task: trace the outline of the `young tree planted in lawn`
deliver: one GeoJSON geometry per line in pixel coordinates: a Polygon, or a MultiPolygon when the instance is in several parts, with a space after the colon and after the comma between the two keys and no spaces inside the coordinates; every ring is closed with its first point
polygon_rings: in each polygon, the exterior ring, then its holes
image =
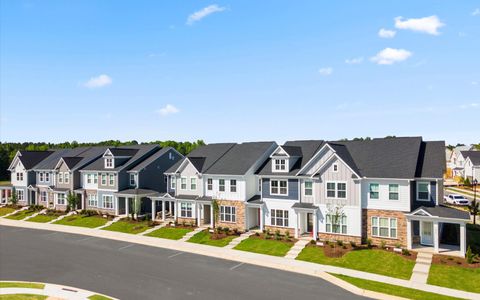
{"type": "Polygon", "coordinates": [[[217,200],[213,200],[212,202],[213,216],[213,220],[212,225],[213,223],[213,229],[215,229],[216,223],[219,217],[219,206],[217,200]]]}
{"type": "MultiPolygon", "coordinates": [[[[329,204],[328,206],[327,204],[327,214],[330,218],[332,229],[331,227],[331,232],[334,233],[341,233],[341,222],[343,218],[345,215],[342,205],[333,205],[333,206],[329,204]]],[[[335,246],[335,254],[336,252],[336,244],[335,246]]]]}
{"type": "Polygon", "coordinates": [[[141,199],[139,196],[135,196],[135,197],[133,200],[133,205],[131,215],[133,220],[137,220],[141,210],[141,199]]]}
{"type": "Polygon", "coordinates": [[[66,198],[67,202],[67,212],[73,210],[75,210],[77,206],[78,200],[77,196],[69,191],[66,198]]]}
{"type": "Polygon", "coordinates": [[[11,204],[15,206],[17,205],[18,201],[17,192],[16,194],[16,189],[14,188],[13,187],[12,192],[10,199],[9,199],[11,204]]]}

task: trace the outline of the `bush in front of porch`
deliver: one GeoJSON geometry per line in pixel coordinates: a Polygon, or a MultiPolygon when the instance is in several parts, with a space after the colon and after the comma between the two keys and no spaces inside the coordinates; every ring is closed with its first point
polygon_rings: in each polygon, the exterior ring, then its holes
{"type": "Polygon", "coordinates": [[[296,240],[291,238],[288,234],[286,235],[280,235],[279,230],[273,235],[267,230],[262,234],[257,233],[244,240],[233,249],[239,250],[282,257],[286,255],[292,246],[295,244],[296,240]]]}
{"type": "Polygon", "coordinates": [[[188,242],[208,245],[220,247],[223,247],[227,245],[235,238],[239,236],[239,233],[236,231],[230,231],[229,228],[216,227],[215,232],[211,234],[208,229],[200,232],[196,234],[188,240],[188,242]]]}
{"type": "Polygon", "coordinates": [[[193,226],[169,226],[171,225],[157,229],[145,235],[147,236],[175,240],[179,240],[189,232],[193,231],[195,227],[193,226]]]}
{"type": "Polygon", "coordinates": [[[130,218],[125,218],[115,222],[109,226],[101,229],[104,230],[113,231],[126,233],[133,234],[137,234],[147,230],[148,229],[156,225],[155,224],[155,223],[151,221],[147,220],[140,221],[138,220],[134,220],[130,218]]]}
{"type": "MultiPolygon", "coordinates": [[[[364,248],[356,250],[347,251],[342,257],[329,257],[325,254],[324,247],[314,245],[310,244],[302,250],[296,259],[320,264],[330,265],[352,269],[372,273],[403,279],[410,279],[415,262],[413,258],[408,258],[396,253],[379,249],[372,249],[364,248]]],[[[325,247],[330,247],[329,245],[325,245],[325,247]]]]}

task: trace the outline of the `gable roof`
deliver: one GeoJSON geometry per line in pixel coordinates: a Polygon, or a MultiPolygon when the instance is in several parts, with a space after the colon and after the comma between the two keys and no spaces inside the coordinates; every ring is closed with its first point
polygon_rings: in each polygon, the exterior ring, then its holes
{"type": "Polygon", "coordinates": [[[108,149],[113,156],[125,157],[129,157],[134,155],[137,151],[137,149],[131,148],[129,148],[121,146],[122,147],[114,148],[108,148],[108,149]]]}
{"type": "Polygon", "coordinates": [[[480,151],[461,151],[463,157],[468,158],[466,157],[470,158],[470,159],[474,166],[475,165],[480,165],[480,151]]]}
{"type": "Polygon", "coordinates": [[[62,149],[56,150],[54,154],[51,155],[46,159],[37,165],[35,166],[35,170],[51,170],[55,169],[58,165],[61,159],[62,159],[70,170],[76,169],[90,162],[94,159],[102,155],[107,147],[103,146],[96,146],[94,147],[79,147],[71,149],[62,149]]]}
{"type": "Polygon", "coordinates": [[[456,209],[441,205],[436,205],[438,206],[431,207],[421,206],[414,210],[411,214],[411,215],[415,215],[416,212],[423,211],[432,216],[443,218],[462,219],[466,220],[470,220],[470,216],[469,212],[456,209]]]}
{"type": "MultiPolygon", "coordinates": [[[[149,157],[138,164],[129,169],[129,171],[136,172],[140,171],[149,165],[160,157],[164,155],[169,151],[173,149],[172,147],[165,147],[156,152],[152,155],[149,156],[149,157]]],[[[180,156],[182,155],[180,154],[179,154],[180,156]]]]}
{"type": "Polygon", "coordinates": [[[443,150],[445,147],[445,143],[442,141],[428,141],[422,143],[420,150],[418,162],[417,166],[416,177],[431,178],[442,178],[445,171],[446,165],[446,160],[443,154],[443,150]]]}
{"type": "Polygon", "coordinates": [[[21,162],[27,171],[28,170],[33,169],[35,166],[48,157],[55,152],[53,151],[31,151],[21,150],[19,151],[18,151],[16,156],[21,162]]]}
{"type": "Polygon", "coordinates": [[[82,160],[82,157],[63,157],[61,158],[69,169],[71,169],[82,160]]]}

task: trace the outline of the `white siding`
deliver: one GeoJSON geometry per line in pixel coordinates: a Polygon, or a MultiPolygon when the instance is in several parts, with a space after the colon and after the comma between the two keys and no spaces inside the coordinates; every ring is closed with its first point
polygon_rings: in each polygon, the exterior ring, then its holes
{"type": "Polygon", "coordinates": [[[195,168],[191,163],[187,163],[183,168],[180,173],[180,176],[177,176],[176,187],[176,194],[179,195],[193,195],[202,196],[203,194],[203,178],[199,178],[197,174],[197,170],[195,168]],[[190,187],[190,178],[196,178],[196,190],[191,190],[190,187]],[[186,182],[187,184],[186,189],[181,189],[181,179],[182,177],[187,178],[186,182]]]}
{"type": "Polygon", "coordinates": [[[295,228],[295,225],[297,221],[297,217],[293,209],[292,210],[292,205],[298,201],[292,200],[283,200],[267,199],[263,199],[265,202],[265,209],[264,213],[265,219],[265,225],[270,226],[275,226],[271,224],[271,209],[286,210],[288,211],[289,219],[288,217],[289,226],[286,228],[295,228]]]}
{"type": "Polygon", "coordinates": [[[27,184],[27,173],[23,165],[19,160],[11,174],[11,184],[14,186],[26,186],[27,184]],[[23,173],[23,180],[17,180],[17,173],[23,173]]]}
{"type": "Polygon", "coordinates": [[[203,175],[204,183],[205,195],[213,197],[215,199],[235,200],[244,201],[246,200],[246,184],[245,179],[241,176],[219,176],[203,175]],[[225,182],[225,192],[219,192],[219,180],[224,178],[225,182]],[[230,180],[236,180],[236,192],[230,192],[230,180]],[[213,181],[213,188],[211,191],[207,190],[207,186],[208,178],[211,178],[213,181]]]}
{"type": "Polygon", "coordinates": [[[366,180],[362,180],[362,208],[373,209],[390,210],[403,211],[407,212],[410,211],[410,184],[408,180],[403,180],[385,179],[377,180],[370,179],[366,180]],[[389,184],[399,184],[399,200],[389,200],[389,184]],[[369,194],[369,187],[370,183],[379,183],[379,199],[370,199],[369,194]]]}
{"type": "MultiPolygon", "coordinates": [[[[100,175],[97,175],[97,182],[95,185],[94,180],[94,175],[98,173],[82,173],[82,177],[81,178],[82,182],[81,185],[84,189],[93,190],[98,189],[98,181],[102,180],[100,175]],[[87,175],[90,174],[91,176],[91,183],[89,184],[87,180],[87,175]]],[[[108,182],[108,177],[107,180],[108,182]]]]}
{"type": "MultiPolygon", "coordinates": [[[[345,235],[361,237],[362,233],[362,214],[361,207],[355,206],[343,206],[342,211],[345,215],[347,219],[347,232],[345,235]]],[[[318,228],[320,233],[326,233],[326,215],[329,213],[327,205],[323,204],[319,206],[320,212],[318,218],[318,228]]]]}

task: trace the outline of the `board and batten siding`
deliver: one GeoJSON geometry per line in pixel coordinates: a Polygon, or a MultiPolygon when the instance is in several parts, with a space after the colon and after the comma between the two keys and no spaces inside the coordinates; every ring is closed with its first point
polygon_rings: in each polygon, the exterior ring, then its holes
{"type": "Polygon", "coordinates": [[[381,179],[366,179],[362,181],[362,207],[369,209],[388,210],[410,212],[410,187],[409,180],[381,179]],[[398,200],[389,200],[389,184],[398,184],[399,198],[398,200]],[[379,184],[379,199],[370,199],[370,183],[379,184]]]}
{"type": "Polygon", "coordinates": [[[225,175],[224,176],[218,175],[203,175],[203,187],[205,190],[205,195],[213,198],[214,199],[225,200],[229,200],[246,201],[246,182],[243,176],[239,176],[225,175]],[[225,192],[219,192],[219,180],[224,178],[225,182],[225,192]],[[230,192],[230,180],[236,180],[236,192],[230,192]],[[207,190],[208,178],[212,179],[213,185],[212,190],[207,190]]]}
{"type": "Polygon", "coordinates": [[[315,161],[313,161],[306,166],[308,168],[305,173],[305,174],[310,175],[312,175],[319,170],[320,167],[329,159],[330,159],[333,154],[333,152],[330,148],[326,147],[316,156],[315,161]]]}

